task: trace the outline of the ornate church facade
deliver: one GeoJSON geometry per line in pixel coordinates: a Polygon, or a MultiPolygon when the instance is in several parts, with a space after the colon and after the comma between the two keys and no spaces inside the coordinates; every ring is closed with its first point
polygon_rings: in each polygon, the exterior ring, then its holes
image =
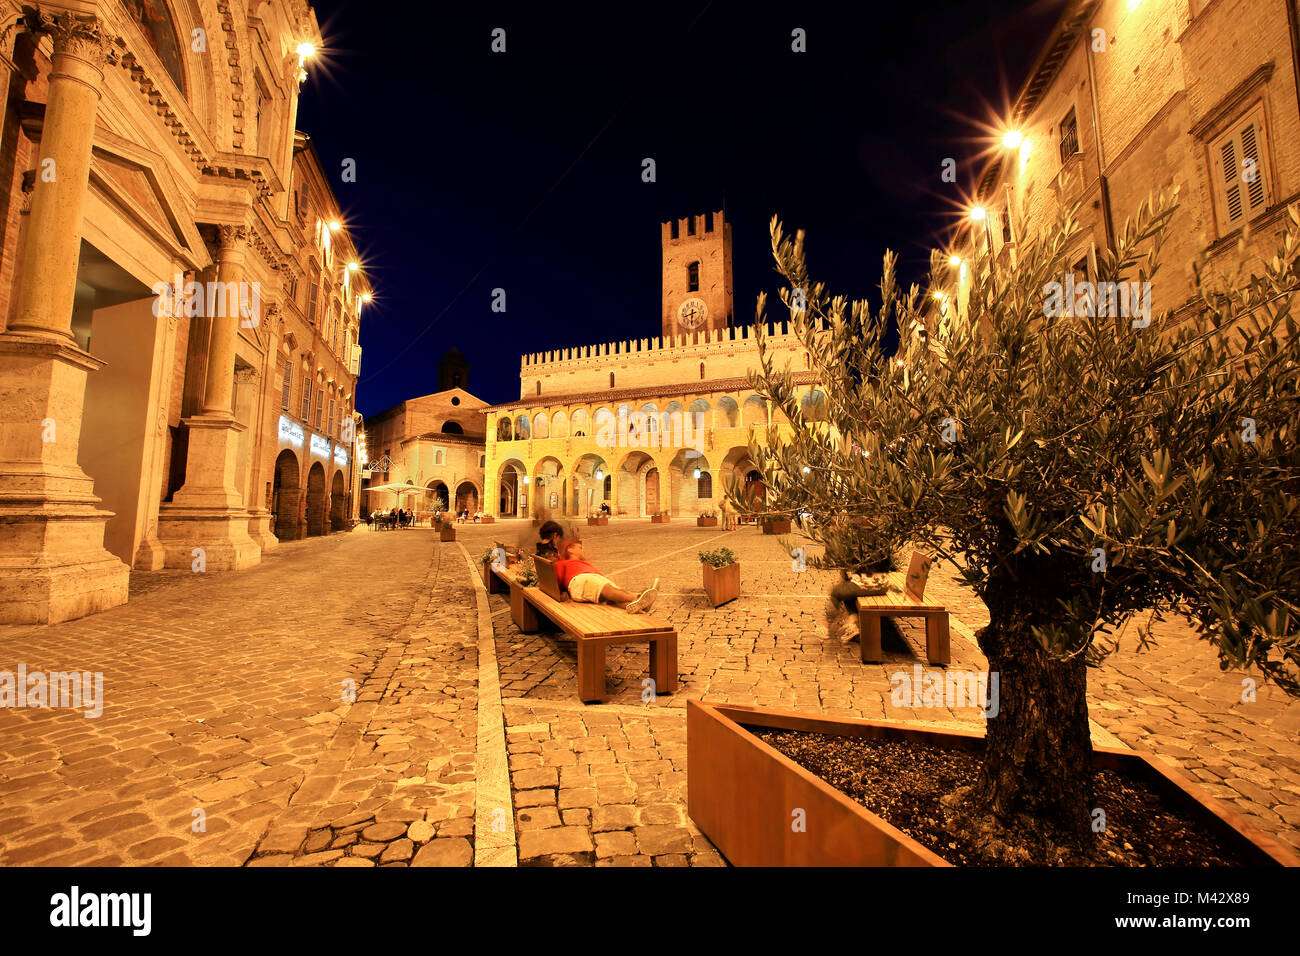
{"type": "Polygon", "coordinates": [[[247,568],[279,540],[345,527],[356,507],[353,433],[359,316],[371,290],[327,178],[308,139],[295,131],[300,84],[321,41],[315,15],[304,0],[80,0],[22,5],[0,2],[0,207],[0,623],[54,623],[125,603],[131,569],[181,568],[207,572],[247,568]]]}
{"type": "MultiPolygon", "coordinates": [[[[692,516],[718,509],[730,479],[760,500],[764,492],[759,473],[749,454],[749,435],[764,443],[768,425],[789,426],[787,419],[748,387],[747,372],[760,366],[751,326],[734,324],[731,226],[720,211],[661,224],[663,283],[660,337],[562,348],[521,357],[520,400],[486,408],[485,511],[502,516],[587,516],[607,503],[613,516],[632,518],[661,514],[692,516]]],[[[768,325],[767,346],[778,367],[789,363],[807,415],[816,418],[824,400],[804,346],[787,327],[779,323],[768,325]]]]}

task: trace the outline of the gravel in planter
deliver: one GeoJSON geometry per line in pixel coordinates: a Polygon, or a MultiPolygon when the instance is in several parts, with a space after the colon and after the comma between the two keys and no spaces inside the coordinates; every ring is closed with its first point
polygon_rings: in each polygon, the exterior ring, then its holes
{"type": "MultiPolygon", "coordinates": [[[[981,753],[919,742],[840,736],[753,726],[745,729],[952,864],[962,865],[990,865],[970,843],[946,830],[941,798],[976,781],[982,762],[981,753]]],[[[1243,866],[1245,861],[1166,802],[1143,782],[1106,769],[1095,772],[1093,804],[1106,811],[1106,830],[1090,849],[1084,842],[1060,847],[1061,858],[1035,863],[1072,866],[1243,866]]]]}

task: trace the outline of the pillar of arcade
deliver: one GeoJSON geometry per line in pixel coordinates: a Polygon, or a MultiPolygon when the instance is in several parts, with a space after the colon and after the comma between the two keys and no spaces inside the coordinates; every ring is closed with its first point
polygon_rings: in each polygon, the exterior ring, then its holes
{"type": "Polygon", "coordinates": [[[238,485],[237,468],[239,434],[246,427],[235,418],[233,406],[236,343],[241,319],[239,305],[248,230],[242,225],[221,225],[218,258],[218,285],[228,293],[207,299],[219,307],[211,318],[203,397],[199,412],[184,419],[189,434],[184,485],[173,495],[173,501],[160,505],[159,534],[166,552],[165,567],[209,571],[238,570],[260,563],[261,549],[249,534],[250,515],[238,485]]]}
{"type": "Polygon", "coordinates": [[[28,29],[51,36],[53,52],[29,218],[19,254],[18,304],[11,326],[0,334],[0,624],[51,623],[76,618],[127,602],[129,568],[104,548],[105,525],[113,513],[99,509],[93,481],[77,463],[87,378],[103,364],[78,347],[72,334],[72,317],[92,148],[105,59],[102,29],[94,15],[64,13],[54,16],[33,9],[24,21],[28,29]]]}

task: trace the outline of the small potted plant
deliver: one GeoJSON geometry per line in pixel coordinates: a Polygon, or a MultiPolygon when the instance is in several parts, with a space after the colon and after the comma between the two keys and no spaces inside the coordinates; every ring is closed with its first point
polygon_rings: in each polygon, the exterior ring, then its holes
{"type": "Polygon", "coordinates": [[[716,527],[718,524],[718,517],[714,512],[710,511],[700,513],[697,517],[697,526],[702,527],[716,527]]]}
{"type": "Polygon", "coordinates": [[[670,515],[668,511],[663,511],[651,516],[651,523],[668,523],[670,519],[670,515]]]}
{"type": "Polygon", "coordinates": [[[740,566],[732,549],[724,548],[699,551],[698,555],[702,564],[703,578],[703,586],[712,604],[715,608],[740,596],[740,566]]]}
{"type": "Polygon", "coordinates": [[[522,585],[526,587],[537,587],[540,583],[540,579],[534,562],[531,557],[523,558],[515,574],[516,580],[522,585]]]}

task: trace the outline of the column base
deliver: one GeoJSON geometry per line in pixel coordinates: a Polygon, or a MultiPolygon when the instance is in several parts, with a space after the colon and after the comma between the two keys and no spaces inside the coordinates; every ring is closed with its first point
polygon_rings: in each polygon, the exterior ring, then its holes
{"type": "Polygon", "coordinates": [[[270,512],[264,509],[249,512],[249,534],[251,538],[259,547],[262,552],[267,552],[278,546],[279,542],[272,529],[270,512]]]}
{"type": "Polygon", "coordinates": [[[130,570],[123,562],[103,548],[104,527],[111,514],[89,507],[57,507],[18,511],[0,504],[0,586],[0,624],[48,624],[75,619],[127,603],[130,570]]]}
{"type": "Polygon", "coordinates": [[[164,551],[164,568],[197,571],[238,571],[260,563],[262,550],[249,534],[249,513],[241,509],[222,510],[178,505],[173,502],[161,504],[159,516],[159,538],[164,551]]]}
{"type": "Polygon", "coordinates": [[[141,542],[137,549],[134,564],[134,570],[151,571],[162,570],[165,566],[165,549],[156,534],[150,533],[141,542]]]}

